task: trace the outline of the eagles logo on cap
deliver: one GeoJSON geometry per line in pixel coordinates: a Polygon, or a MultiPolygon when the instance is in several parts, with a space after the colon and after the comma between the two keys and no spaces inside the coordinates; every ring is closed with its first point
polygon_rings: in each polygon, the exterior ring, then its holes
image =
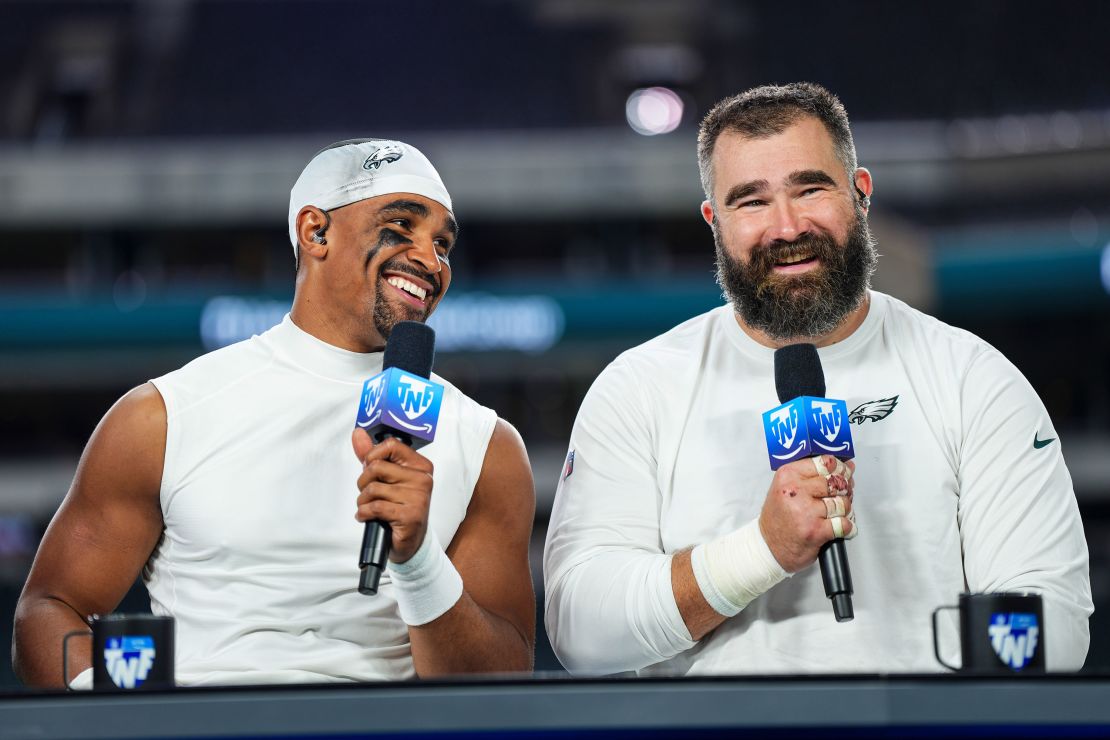
{"type": "Polygon", "coordinates": [[[387,145],[376,149],[373,153],[368,156],[362,166],[366,170],[377,169],[384,163],[389,163],[397,161],[403,156],[403,152],[400,147],[394,144],[387,144],[387,145]]]}

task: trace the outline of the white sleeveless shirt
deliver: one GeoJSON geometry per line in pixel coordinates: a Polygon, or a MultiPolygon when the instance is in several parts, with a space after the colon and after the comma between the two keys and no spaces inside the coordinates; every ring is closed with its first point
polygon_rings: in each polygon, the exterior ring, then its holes
{"type": "MultiPolygon", "coordinates": [[[[409,678],[415,675],[406,625],[400,620],[387,568],[377,596],[358,594],[358,556],[364,525],[354,519],[361,466],[350,444],[363,381],[382,370],[383,353],[359,354],[333,347],[298,329],[287,315],[282,323],[262,335],[201,357],[180,369],[152,381],[165,401],[168,425],[160,498],[165,529],[143,573],[154,613],[176,617],[176,672],[179,685],[344,681],[409,678]]],[[[432,377],[446,388],[435,441],[420,451],[435,465],[430,521],[441,543],[450,543],[466,513],[496,420],[495,412],[476,403],[437,375],[432,377]]]]}

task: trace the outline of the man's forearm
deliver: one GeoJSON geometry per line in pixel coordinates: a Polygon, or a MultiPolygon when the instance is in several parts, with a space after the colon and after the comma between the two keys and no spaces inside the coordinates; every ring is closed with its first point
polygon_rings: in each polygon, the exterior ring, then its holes
{"type": "Polygon", "coordinates": [[[548,629],[556,654],[571,673],[612,673],[639,669],[666,660],[691,647],[731,616],[787,576],[764,541],[756,519],[738,530],[699,547],[667,556],[611,551],[597,554],[548,585],[548,629]]]}
{"type": "Polygon", "coordinates": [[[64,688],[65,682],[91,666],[91,653],[89,639],[75,636],[71,642],[64,679],[62,661],[62,639],[68,632],[92,631],[78,612],[61,600],[53,597],[29,597],[25,594],[16,609],[12,649],[12,665],[16,674],[25,685],[44,688],[64,688]]]}
{"type": "Polygon", "coordinates": [[[415,669],[419,677],[428,678],[468,673],[531,672],[533,665],[533,646],[510,622],[484,609],[464,592],[458,602],[447,612],[428,624],[408,627],[415,669]]]}
{"type": "Polygon", "coordinates": [[[548,571],[546,621],[553,649],[567,670],[574,674],[595,675],[637,670],[670,658],[695,645],[676,605],[672,581],[672,559],[669,555],[611,551],[598,554],[567,572],[548,571]]]}
{"type": "Polygon", "coordinates": [[[715,628],[725,621],[726,617],[717,612],[707,601],[696,580],[691,561],[691,550],[678,552],[672,559],[671,580],[677,606],[684,622],[693,640],[698,641],[715,628]]]}

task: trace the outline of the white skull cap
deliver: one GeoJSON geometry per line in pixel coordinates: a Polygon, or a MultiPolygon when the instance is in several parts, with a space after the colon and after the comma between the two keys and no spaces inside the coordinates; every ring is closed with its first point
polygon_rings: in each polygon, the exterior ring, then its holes
{"type": "Polygon", "coordinates": [[[451,212],[452,201],[438,173],[424,154],[414,147],[400,141],[377,139],[354,139],[335,143],[318,152],[307,165],[291,189],[288,219],[289,235],[296,257],[299,248],[296,227],[297,214],[306,206],[311,205],[326,211],[369,198],[394,193],[414,193],[438,202],[451,212]]]}

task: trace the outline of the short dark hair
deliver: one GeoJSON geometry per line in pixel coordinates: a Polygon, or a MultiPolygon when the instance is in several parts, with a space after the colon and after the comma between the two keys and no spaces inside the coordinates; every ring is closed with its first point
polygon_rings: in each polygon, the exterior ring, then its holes
{"type": "Polygon", "coordinates": [[[779,134],[805,116],[816,118],[824,125],[832,138],[837,157],[844,166],[850,181],[857,166],[855,149],[845,108],[837,97],[820,85],[806,82],[798,82],[785,85],[768,85],[757,87],[718,102],[702,121],[698,136],[698,160],[701,182],[707,199],[712,200],[712,157],[717,140],[723,132],[733,131],[745,137],[759,139],[779,134]]]}

